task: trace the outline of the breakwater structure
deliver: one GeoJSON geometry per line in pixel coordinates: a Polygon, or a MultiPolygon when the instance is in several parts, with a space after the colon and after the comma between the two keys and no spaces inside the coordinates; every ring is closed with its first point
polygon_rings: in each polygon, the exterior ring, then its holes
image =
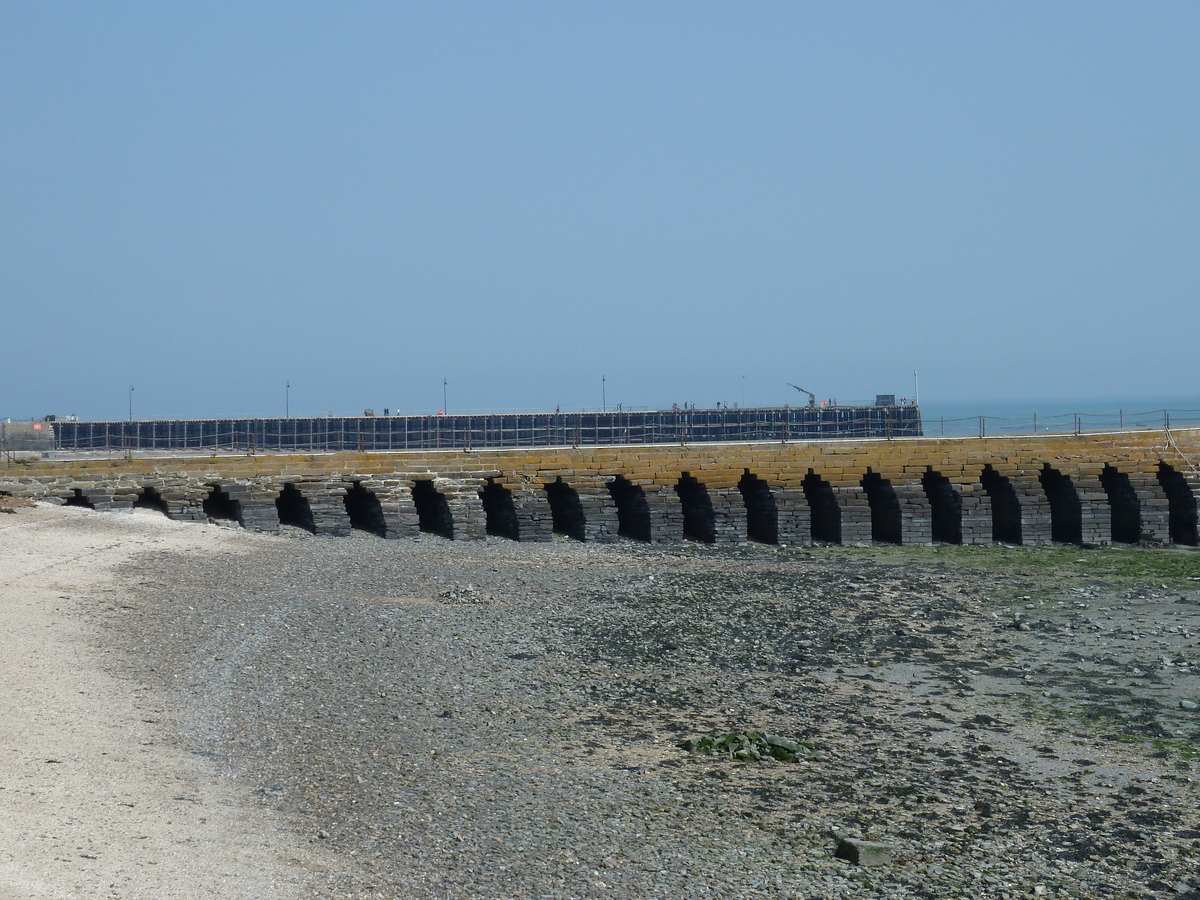
{"type": "Polygon", "coordinates": [[[1200,481],[1200,428],[1096,433],[954,438],[900,437],[618,444],[404,450],[339,450],[326,452],[130,451],[118,455],[50,453],[39,458],[11,454],[0,460],[0,493],[103,510],[156,509],[174,519],[227,521],[262,532],[295,526],[317,534],[340,535],[357,528],[391,539],[427,533],[462,540],[494,535],[520,540],[549,540],[556,534],[584,541],[665,541],[797,543],[1102,544],[1154,542],[1196,546],[1200,481]]]}
{"type": "Polygon", "coordinates": [[[921,409],[914,403],[896,404],[890,395],[881,395],[882,403],[868,406],[812,406],[727,409],[618,410],[601,412],[480,414],[337,417],[297,417],[242,419],[94,421],[63,420],[50,417],[38,423],[0,423],[0,442],[29,449],[78,450],[223,449],[247,451],[378,451],[650,444],[813,439],[843,437],[910,437],[922,435],[921,409]]]}

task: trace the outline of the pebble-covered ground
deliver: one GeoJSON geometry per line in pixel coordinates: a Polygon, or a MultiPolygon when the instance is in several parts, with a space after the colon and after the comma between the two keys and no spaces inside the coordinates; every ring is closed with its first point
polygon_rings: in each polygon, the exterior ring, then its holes
{"type": "Polygon", "coordinates": [[[321,875],[323,898],[811,898],[1200,897],[1200,712],[1200,551],[979,548],[807,548],[549,544],[245,535],[232,556],[148,555],[126,576],[131,590],[98,611],[124,671],[159,691],[184,745],[250,785],[264,804],[345,863],[321,875]],[[797,761],[758,761],[687,752],[680,741],[750,730],[797,742],[797,761]],[[891,863],[861,867],[834,857],[838,834],[889,844],[891,863]]]}

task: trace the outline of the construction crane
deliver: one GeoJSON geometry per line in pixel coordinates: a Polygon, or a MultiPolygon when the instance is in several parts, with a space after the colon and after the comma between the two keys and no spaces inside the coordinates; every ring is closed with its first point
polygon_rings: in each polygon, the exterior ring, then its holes
{"type": "Polygon", "coordinates": [[[793,384],[788,383],[788,386],[793,388],[802,393],[807,394],[808,398],[808,406],[811,408],[816,406],[816,401],[815,396],[812,392],[793,384]]]}

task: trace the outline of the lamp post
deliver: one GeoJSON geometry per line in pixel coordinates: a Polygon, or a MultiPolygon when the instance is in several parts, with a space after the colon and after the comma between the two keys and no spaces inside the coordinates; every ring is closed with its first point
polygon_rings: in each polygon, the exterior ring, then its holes
{"type": "Polygon", "coordinates": [[[448,381],[445,377],[443,380],[443,407],[442,409],[443,413],[448,415],[447,388],[448,381]]]}
{"type": "Polygon", "coordinates": [[[132,395],[135,387],[131,384],[129,387],[129,421],[132,422],[133,420],[132,407],[132,395]]]}
{"type": "Polygon", "coordinates": [[[602,374],[602,412],[606,412],[606,376],[602,374]]]}
{"type": "Polygon", "coordinates": [[[286,382],[285,393],[285,418],[290,418],[290,380],[286,382]]]}

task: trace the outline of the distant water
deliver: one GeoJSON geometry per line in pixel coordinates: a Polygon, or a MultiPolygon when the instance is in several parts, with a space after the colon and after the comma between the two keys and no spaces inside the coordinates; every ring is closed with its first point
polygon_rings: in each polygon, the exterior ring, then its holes
{"type": "Polygon", "coordinates": [[[1031,399],[943,400],[936,398],[921,398],[920,403],[925,434],[929,436],[948,435],[995,435],[1050,432],[1099,431],[1127,428],[1162,428],[1166,423],[1173,427],[1200,427],[1200,394],[1137,397],[1031,399]]]}

